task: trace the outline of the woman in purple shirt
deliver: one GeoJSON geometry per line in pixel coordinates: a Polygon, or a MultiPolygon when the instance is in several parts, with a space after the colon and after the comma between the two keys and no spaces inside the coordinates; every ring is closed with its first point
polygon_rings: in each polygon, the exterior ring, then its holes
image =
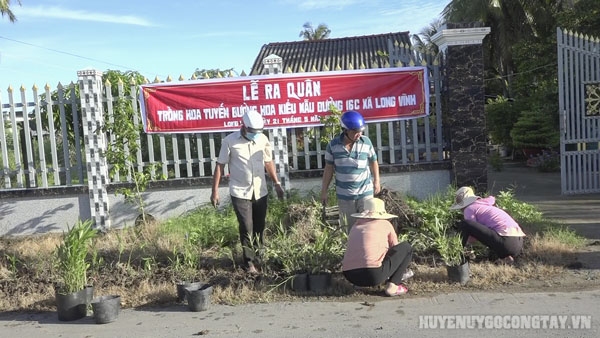
{"type": "Polygon", "coordinates": [[[500,258],[501,262],[511,264],[514,262],[514,257],[518,256],[521,252],[523,247],[523,237],[526,236],[517,222],[507,213],[502,209],[495,206],[495,197],[491,196],[484,198],[475,195],[472,188],[468,187],[462,187],[456,191],[455,202],[449,209],[456,210],[462,209],[464,220],[458,224],[462,239],[463,246],[465,246],[470,238],[474,238],[485,245],[500,258]]]}

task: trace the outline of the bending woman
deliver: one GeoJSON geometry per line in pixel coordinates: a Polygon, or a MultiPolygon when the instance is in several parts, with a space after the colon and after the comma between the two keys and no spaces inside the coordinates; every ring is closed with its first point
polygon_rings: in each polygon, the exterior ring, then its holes
{"type": "Polygon", "coordinates": [[[475,195],[472,188],[468,187],[462,187],[455,193],[455,203],[449,208],[453,210],[462,210],[464,218],[458,225],[461,235],[463,247],[471,239],[477,240],[485,245],[500,258],[500,262],[511,264],[514,262],[514,257],[518,256],[522,251],[523,245],[523,238],[526,236],[517,222],[507,213],[503,210],[495,206],[495,196],[490,196],[483,198],[475,195]]]}

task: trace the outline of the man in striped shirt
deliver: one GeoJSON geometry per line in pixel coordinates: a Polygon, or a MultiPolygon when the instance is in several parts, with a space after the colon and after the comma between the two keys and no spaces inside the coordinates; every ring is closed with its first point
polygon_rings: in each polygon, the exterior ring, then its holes
{"type": "Polygon", "coordinates": [[[348,232],[356,220],[350,215],[362,212],[364,208],[364,201],[371,198],[380,191],[379,168],[375,151],[370,139],[362,134],[365,128],[365,121],[361,114],[355,111],[346,111],[341,117],[342,134],[330,141],[326,149],[325,158],[325,165],[322,183],[321,200],[323,205],[327,205],[329,185],[335,172],[335,184],[339,210],[340,224],[346,227],[348,232]]]}

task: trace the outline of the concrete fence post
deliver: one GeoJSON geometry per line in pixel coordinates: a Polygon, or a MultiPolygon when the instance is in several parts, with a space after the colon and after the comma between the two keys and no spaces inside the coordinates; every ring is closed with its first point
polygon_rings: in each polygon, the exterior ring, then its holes
{"type": "Polygon", "coordinates": [[[104,126],[104,121],[102,99],[102,72],[95,70],[82,70],[77,72],[79,85],[85,148],[90,205],[91,218],[94,220],[96,228],[105,230],[111,227],[109,215],[109,204],[107,191],[106,187],[109,181],[108,174],[108,167],[104,155],[107,147],[106,138],[102,130],[104,126]]]}
{"type": "MultiPolygon", "coordinates": [[[[274,145],[273,146],[275,155],[274,158],[277,173],[283,189],[286,191],[290,191],[289,168],[287,131],[285,127],[278,127],[273,130],[274,145]]],[[[282,58],[276,55],[272,54],[263,59],[263,64],[268,74],[278,74],[282,73],[282,58]]]]}
{"type": "Polygon", "coordinates": [[[472,186],[478,193],[487,192],[487,133],[484,108],[485,101],[484,92],[484,70],[482,40],[490,31],[490,27],[480,27],[480,23],[457,24],[449,23],[431,38],[438,47],[445,59],[445,91],[447,110],[447,124],[443,126],[448,132],[450,140],[450,153],[452,165],[453,183],[457,186],[472,186]]]}

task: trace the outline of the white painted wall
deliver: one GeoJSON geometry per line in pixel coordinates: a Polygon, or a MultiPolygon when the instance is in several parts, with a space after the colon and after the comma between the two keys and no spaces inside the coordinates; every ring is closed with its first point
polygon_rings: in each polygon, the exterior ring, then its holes
{"type": "MultiPolygon", "coordinates": [[[[78,195],[62,196],[53,196],[8,198],[3,197],[0,201],[0,236],[11,236],[28,235],[52,232],[61,232],[74,224],[79,218],[90,219],[89,198],[87,192],[78,195]]],[[[209,204],[211,190],[209,186],[172,189],[155,189],[145,193],[146,211],[159,220],[163,220],[182,215],[196,208],[209,204]]],[[[421,199],[445,190],[451,182],[449,170],[432,170],[395,173],[381,175],[381,182],[383,186],[391,190],[421,199]]],[[[113,194],[109,196],[111,221],[112,227],[118,228],[133,225],[136,218],[139,214],[134,206],[125,202],[122,196],[113,194]]],[[[317,178],[295,179],[290,181],[291,187],[305,193],[313,191],[320,195],[321,183],[321,177],[317,178]]],[[[228,187],[221,187],[219,191],[222,205],[229,203],[228,187]]]]}

